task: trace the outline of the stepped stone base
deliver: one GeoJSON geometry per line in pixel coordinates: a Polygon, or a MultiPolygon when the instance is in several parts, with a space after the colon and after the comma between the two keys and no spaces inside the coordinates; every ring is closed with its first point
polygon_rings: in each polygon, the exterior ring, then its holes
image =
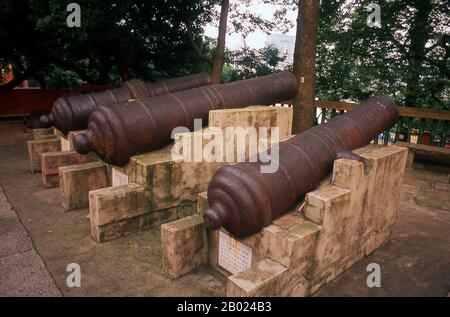
{"type": "Polygon", "coordinates": [[[335,161],[330,184],[323,184],[317,189],[307,194],[300,212],[297,208],[275,220],[260,232],[244,239],[236,239],[222,229],[207,231],[203,224],[201,214],[208,206],[206,193],[199,194],[198,210],[199,214],[162,225],[161,229],[164,264],[168,273],[174,277],[178,277],[191,271],[201,265],[209,264],[228,277],[227,296],[303,296],[310,295],[387,241],[392,233],[407,156],[407,150],[400,147],[370,145],[354,151],[363,158],[363,162],[340,159],[335,161]],[[231,266],[219,258],[231,259],[231,266]],[[206,251],[208,258],[203,257],[206,251]]]}

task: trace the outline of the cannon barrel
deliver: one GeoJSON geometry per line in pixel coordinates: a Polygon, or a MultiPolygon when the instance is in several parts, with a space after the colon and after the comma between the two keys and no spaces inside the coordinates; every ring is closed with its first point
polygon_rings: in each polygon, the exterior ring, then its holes
{"type": "Polygon", "coordinates": [[[329,173],[336,158],[360,158],[350,151],[363,146],[367,144],[380,133],[392,127],[398,119],[398,110],[396,104],[390,97],[383,96],[369,98],[365,103],[350,112],[334,118],[328,122],[312,128],[286,141],[279,144],[278,169],[273,173],[261,173],[261,162],[243,162],[235,165],[225,166],[218,169],[208,187],[208,199],[209,207],[204,213],[203,217],[208,228],[215,229],[222,227],[235,236],[242,238],[258,232],[278,217],[290,209],[307,193],[315,188],[323,177],[329,173]]]}
{"type": "Polygon", "coordinates": [[[202,119],[202,124],[207,124],[209,110],[224,108],[237,108],[257,104],[271,104],[294,97],[297,90],[297,81],[295,76],[287,71],[267,76],[220,85],[212,85],[163,95],[141,100],[131,101],[127,106],[105,107],[99,107],[90,117],[87,132],[76,136],[74,140],[74,147],[80,154],[85,154],[93,150],[105,162],[120,166],[125,165],[132,155],[156,149],[170,143],[172,130],[177,127],[185,127],[191,130],[194,128],[194,119],[202,119]]]}
{"type": "Polygon", "coordinates": [[[151,83],[145,83],[139,80],[132,80],[125,82],[122,87],[103,91],[68,97],[62,97],[55,101],[50,114],[41,116],[40,121],[42,125],[47,127],[54,126],[66,135],[70,131],[85,129],[87,126],[90,114],[99,106],[109,106],[128,103],[129,99],[142,99],[177,91],[184,90],[211,84],[210,75],[204,72],[197,74],[184,76],[151,83]]]}

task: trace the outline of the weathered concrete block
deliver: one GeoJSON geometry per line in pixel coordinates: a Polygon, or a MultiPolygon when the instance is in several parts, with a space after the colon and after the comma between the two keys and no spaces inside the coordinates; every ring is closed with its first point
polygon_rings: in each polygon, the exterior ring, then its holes
{"type": "Polygon", "coordinates": [[[106,169],[106,165],[101,162],[91,162],[82,164],[60,167],[59,169],[61,200],[63,208],[67,211],[73,210],[75,209],[88,207],[89,201],[89,191],[106,187],[108,183],[106,169]]]}
{"type": "MultiPolygon", "coordinates": [[[[112,223],[116,223],[128,219],[144,214],[146,210],[146,203],[145,192],[142,186],[133,183],[120,186],[108,187],[90,191],[89,194],[90,219],[91,225],[91,235],[96,241],[100,242],[104,241],[105,233],[99,227],[112,223]]],[[[109,234],[108,236],[113,236],[113,234],[109,234]]]]}
{"type": "Polygon", "coordinates": [[[196,210],[197,204],[197,202],[196,201],[186,200],[181,203],[181,204],[177,206],[177,217],[180,218],[188,217],[193,215],[196,214],[197,208],[196,210]]]}
{"type": "Polygon", "coordinates": [[[61,151],[64,152],[70,151],[74,149],[73,148],[70,143],[66,136],[62,136],[61,138],[60,136],[61,147],[61,151]]]}
{"type": "Polygon", "coordinates": [[[54,133],[58,139],[64,136],[64,134],[59,130],[55,128],[52,129],[54,129],[54,133]]]}
{"type": "Polygon", "coordinates": [[[198,214],[203,214],[204,211],[209,207],[208,203],[207,194],[206,192],[203,192],[198,194],[197,211],[198,214]]]}
{"type": "Polygon", "coordinates": [[[59,174],[51,174],[45,175],[47,174],[41,174],[42,182],[44,187],[49,188],[59,187],[59,174]]]}
{"type": "Polygon", "coordinates": [[[138,216],[107,224],[102,226],[98,226],[94,223],[91,223],[91,235],[94,240],[100,243],[112,240],[124,236],[154,227],[169,222],[171,222],[177,219],[177,207],[155,211],[157,212],[148,213],[138,216]]]}
{"type": "Polygon", "coordinates": [[[201,215],[194,215],[161,225],[161,237],[163,248],[162,250],[164,262],[164,268],[172,277],[176,278],[195,269],[203,264],[207,263],[208,257],[208,253],[206,231],[201,215]]]}
{"type": "Polygon", "coordinates": [[[290,268],[298,259],[307,260],[307,255],[310,253],[308,249],[312,246],[316,235],[321,228],[309,221],[305,221],[298,216],[296,216],[296,221],[291,224],[289,228],[284,229],[276,225],[271,225],[263,229],[260,248],[264,249],[260,253],[264,253],[274,260],[290,268]]]}
{"type": "MultiPolygon", "coordinates": [[[[95,212],[100,215],[104,213],[108,215],[108,221],[112,224],[118,221],[124,224],[129,220],[133,222],[134,226],[127,226],[127,235],[134,228],[138,231],[170,221],[196,214],[197,193],[206,190],[209,179],[217,168],[223,164],[219,163],[186,163],[174,161],[170,154],[170,149],[168,147],[146,154],[133,157],[131,162],[123,168],[111,167],[114,176],[114,168],[126,175],[130,184],[139,185],[145,198],[145,202],[138,208],[132,209],[124,208],[121,217],[115,218],[120,212],[112,213],[102,205],[98,206],[95,212]],[[162,213],[160,217],[149,214],[162,213]],[[146,220],[138,221],[139,216],[146,220]]],[[[102,239],[117,238],[122,230],[118,230],[118,225],[106,226],[106,223],[102,223],[103,229],[102,239]],[[115,233],[104,233],[108,228],[115,228],[115,233]]],[[[126,199],[126,196],[122,195],[112,187],[104,191],[111,194],[115,202],[126,199]]],[[[92,231],[98,232],[99,228],[92,231]]],[[[123,188],[121,185],[116,188],[123,188]]]]}
{"type": "Polygon", "coordinates": [[[225,129],[228,127],[240,127],[244,128],[251,127],[263,127],[268,128],[275,127],[279,127],[279,135],[281,139],[290,136],[292,133],[292,117],[293,115],[292,108],[288,107],[249,106],[251,107],[236,109],[227,109],[213,110],[209,112],[209,119],[208,123],[210,127],[216,127],[221,129],[225,129]]]}
{"type": "Polygon", "coordinates": [[[132,183],[120,186],[108,187],[90,191],[89,194],[90,218],[96,225],[101,226],[113,222],[115,222],[141,215],[146,212],[146,205],[147,201],[143,187],[137,184],[132,183]]]}
{"type": "Polygon", "coordinates": [[[214,110],[209,112],[209,126],[203,129],[193,132],[177,133],[174,137],[174,152],[179,154],[185,161],[198,162],[203,160],[210,161],[218,161],[230,163],[230,164],[242,161],[258,153],[266,150],[271,144],[280,142],[291,137],[292,113],[292,109],[283,107],[253,106],[247,108],[237,109],[226,109],[214,110]],[[278,128],[278,132],[273,130],[278,128]]]}
{"type": "Polygon", "coordinates": [[[55,187],[59,185],[59,179],[58,168],[60,167],[91,162],[97,161],[98,159],[94,153],[90,153],[86,155],[82,155],[74,151],[59,151],[55,152],[41,153],[41,165],[42,181],[44,186],[48,188],[55,187]]]}
{"type": "Polygon", "coordinates": [[[57,137],[55,134],[47,134],[45,135],[41,135],[36,138],[31,139],[33,140],[46,140],[53,139],[57,137]]]}
{"type": "Polygon", "coordinates": [[[332,280],[363,257],[378,247],[388,239],[395,221],[398,199],[407,157],[407,150],[396,146],[385,147],[372,145],[354,151],[363,158],[363,162],[352,161],[343,159],[334,161],[332,185],[312,192],[307,195],[306,202],[305,216],[316,223],[321,224],[322,228],[315,252],[315,263],[311,288],[311,292],[317,291],[321,285],[332,280]]]}
{"type": "Polygon", "coordinates": [[[149,202],[149,208],[152,210],[163,209],[178,206],[184,201],[191,201],[196,202],[198,193],[205,191],[210,180],[216,169],[224,164],[220,162],[181,162],[173,159],[170,151],[171,145],[164,148],[148,153],[132,157],[131,161],[123,168],[113,167],[128,175],[129,182],[139,184],[145,188],[148,192],[149,202]]]}
{"type": "Polygon", "coordinates": [[[336,186],[327,186],[309,193],[306,197],[305,212],[305,217],[315,223],[321,225],[323,224],[325,211],[330,209],[332,205],[338,204],[340,206],[337,208],[344,208],[349,202],[351,193],[348,189],[336,186]]]}
{"type": "MultiPolygon", "coordinates": [[[[111,166],[112,174],[124,173],[129,183],[139,185],[145,197],[145,203],[134,209],[125,208],[118,219],[119,212],[112,213],[102,204],[95,208],[98,215],[107,214],[109,224],[90,224],[98,227],[92,229],[93,235],[97,241],[105,241],[130,233],[134,230],[137,232],[163,223],[196,214],[197,194],[206,190],[208,183],[214,172],[222,163],[186,163],[173,160],[169,146],[162,149],[133,157],[128,165],[122,168],[111,166]],[[129,221],[130,225],[125,224],[129,221]]],[[[104,191],[111,194],[115,202],[124,200],[126,196],[120,195],[120,191],[116,191],[112,188],[104,191]]]]}
{"type": "Polygon", "coordinates": [[[408,153],[407,159],[405,167],[408,168],[413,168],[414,162],[414,152],[409,150],[408,153]]]}
{"type": "Polygon", "coordinates": [[[234,297],[275,296],[280,296],[277,292],[279,288],[278,284],[282,277],[287,274],[287,268],[281,264],[270,259],[264,259],[254,265],[249,269],[229,277],[227,285],[227,297],[234,297]]]}
{"type": "Polygon", "coordinates": [[[364,230],[362,236],[364,242],[362,246],[365,255],[370,254],[390,237],[396,217],[399,200],[408,151],[403,148],[395,146],[388,147],[366,147],[355,151],[364,158],[364,164],[372,167],[369,169],[365,168],[365,177],[367,180],[367,190],[362,199],[366,197],[373,198],[366,202],[365,211],[362,216],[364,230]]]}
{"type": "Polygon", "coordinates": [[[37,129],[32,129],[32,140],[39,140],[51,138],[55,138],[56,137],[54,128],[41,128],[37,129]]]}
{"type": "Polygon", "coordinates": [[[303,219],[297,213],[289,213],[274,221],[271,226],[266,227],[260,232],[254,235],[238,240],[252,249],[252,265],[249,269],[230,276],[218,263],[218,253],[220,249],[217,230],[209,235],[208,245],[209,249],[209,260],[212,266],[229,278],[228,286],[231,287],[233,295],[242,294],[239,296],[268,296],[267,293],[266,283],[261,283],[261,277],[254,273],[260,271],[257,265],[269,259],[285,268],[285,274],[277,276],[277,282],[268,288],[272,292],[270,296],[298,296],[309,291],[309,283],[306,276],[309,276],[313,267],[313,261],[316,241],[321,227],[303,219]],[[239,276],[238,280],[242,280],[241,276],[245,276],[245,282],[241,283],[237,283],[233,278],[239,276]],[[252,284],[252,288],[247,286],[252,284]],[[301,289],[299,285],[303,286],[301,289]]]}
{"type": "Polygon", "coordinates": [[[37,140],[28,140],[27,143],[28,153],[30,164],[30,169],[32,173],[36,172],[41,170],[41,159],[40,155],[43,153],[50,152],[60,151],[61,147],[61,144],[59,139],[55,137],[54,138],[37,140]]]}

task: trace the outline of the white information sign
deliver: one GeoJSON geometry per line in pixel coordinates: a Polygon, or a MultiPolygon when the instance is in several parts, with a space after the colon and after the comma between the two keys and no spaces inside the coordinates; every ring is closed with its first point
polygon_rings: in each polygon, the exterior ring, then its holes
{"type": "Polygon", "coordinates": [[[223,268],[233,274],[235,274],[248,269],[251,267],[252,253],[252,249],[244,244],[236,240],[225,233],[221,231],[219,234],[219,247],[218,264],[223,268]]]}

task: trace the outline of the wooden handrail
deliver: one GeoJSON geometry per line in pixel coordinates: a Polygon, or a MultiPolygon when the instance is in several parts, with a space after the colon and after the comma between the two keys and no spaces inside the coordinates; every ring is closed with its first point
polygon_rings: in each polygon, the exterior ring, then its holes
{"type": "Polygon", "coordinates": [[[396,142],[395,145],[407,148],[414,153],[414,160],[421,161],[436,163],[439,165],[450,166],[450,149],[446,148],[439,148],[439,147],[420,144],[415,144],[404,142],[396,142]]]}
{"type": "Polygon", "coordinates": [[[446,110],[429,109],[423,108],[403,107],[399,107],[399,110],[400,116],[405,117],[421,118],[428,119],[432,119],[444,121],[450,121],[450,111],[446,110]]]}

